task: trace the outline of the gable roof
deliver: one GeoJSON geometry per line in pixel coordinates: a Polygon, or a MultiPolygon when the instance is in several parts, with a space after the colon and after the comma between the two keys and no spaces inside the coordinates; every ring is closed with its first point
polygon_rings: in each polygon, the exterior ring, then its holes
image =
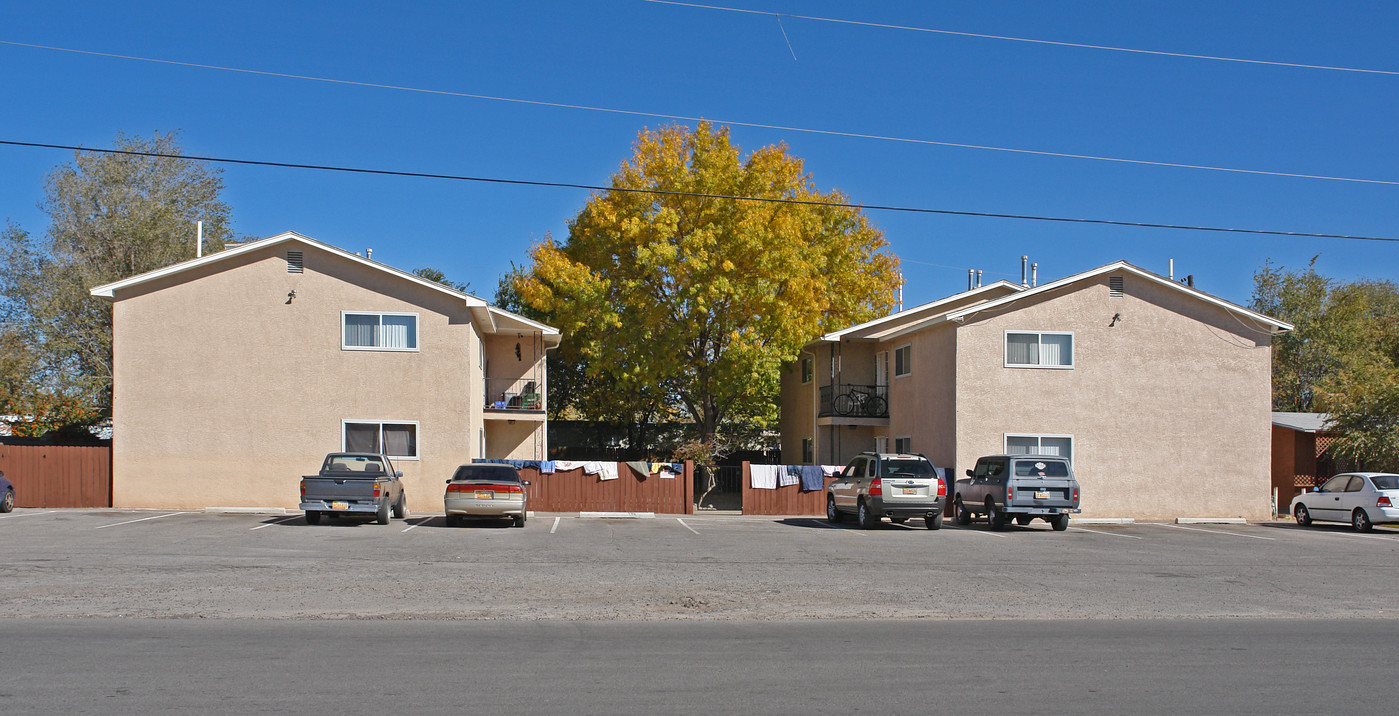
{"type": "Polygon", "coordinates": [[[1331,416],[1326,413],[1280,412],[1276,411],[1271,413],[1273,425],[1291,429],[1301,432],[1312,433],[1326,431],[1331,416]]]}
{"type": "Polygon", "coordinates": [[[444,284],[424,278],[294,232],[289,231],[271,237],[257,240],[198,258],[177,263],[114,282],[94,287],[90,292],[92,296],[113,302],[119,300],[116,295],[118,291],[187,272],[202,267],[226,262],[248,253],[283,244],[297,243],[327,252],[347,260],[458,299],[472,312],[473,317],[488,334],[499,330],[522,331],[538,331],[546,336],[546,344],[558,345],[559,330],[493,306],[481,298],[452,288],[444,284]]]}
{"type": "Polygon", "coordinates": [[[913,326],[920,326],[935,318],[942,316],[945,311],[946,306],[956,301],[979,296],[988,296],[1003,291],[1015,292],[1026,290],[1021,286],[1005,280],[1001,280],[990,284],[972,289],[879,318],[822,335],[814,342],[838,342],[844,338],[855,338],[875,340],[899,333],[913,326]]]}
{"type": "Polygon", "coordinates": [[[1120,272],[1129,273],[1236,314],[1242,315],[1268,327],[1268,331],[1273,334],[1293,330],[1293,325],[1224,300],[1178,282],[1142,269],[1123,261],[1113,263],[1000,298],[946,314],[946,320],[961,322],[966,318],[980,312],[997,308],[1034,296],[1109,273],[1120,272]]]}

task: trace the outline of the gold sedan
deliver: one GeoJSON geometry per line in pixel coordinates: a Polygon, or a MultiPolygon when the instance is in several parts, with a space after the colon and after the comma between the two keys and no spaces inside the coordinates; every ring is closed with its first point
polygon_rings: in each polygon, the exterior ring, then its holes
{"type": "Polygon", "coordinates": [[[446,522],[449,527],[459,526],[462,517],[491,517],[512,519],[514,527],[523,527],[527,517],[527,495],[525,489],[530,483],[521,479],[517,470],[509,465],[485,463],[458,466],[452,478],[448,480],[444,500],[446,522]]]}

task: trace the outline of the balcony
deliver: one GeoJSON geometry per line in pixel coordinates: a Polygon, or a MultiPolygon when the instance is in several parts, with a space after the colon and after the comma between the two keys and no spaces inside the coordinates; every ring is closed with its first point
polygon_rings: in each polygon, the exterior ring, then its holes
{"type": "Polygon", "coordinates": [[[485,378],[485,410],[487,419],[543,419],[545,411],[545,401],[542,387],[543,381],[533,377],[520,378],[485,378]]]}
{"type": "Polygon", "coordinates": [[[866,418],[885,419],[889,418],[888,405],[888,385],[868,385],[842,384],[837,386],[820,386],[820,404],[818,410],[818,418],[866,418]]]}

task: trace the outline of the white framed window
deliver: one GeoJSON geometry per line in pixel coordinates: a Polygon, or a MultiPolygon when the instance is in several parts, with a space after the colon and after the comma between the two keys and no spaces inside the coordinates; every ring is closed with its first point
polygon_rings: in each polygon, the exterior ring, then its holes
{"type": "Polygon", "coordinates": [[[801,384],[808,384],[812,382],[814,375],[814,361],[812,356],[803,356],[800,361],[801,379],[801,384]]]}
{"type": "Polygon", "coordinates": [[[417,460],[419,455],[418,432],[418,421],[394,421],[359,419],[342,419],[342,450],[346,452],[357,452],[380,453],[395,459],[417,460]]]}
{"type": "Polygon", "coordinates": [[[411,313],[342,311],[342,350],[418,351],[418,313],[411,313]]]}
{"type": "Polygon", "coordinates": [[[1073,336],[1072,332],[1024,331],[1007,331],[1005,333],[1005,366],[1063,369],[1072,369],[1074,364],[1073,355],[1073,336]]]}
{"type": "Polygon", "coordinates": [[[895,368],[894,373],[895,377],[900,377],[910,375],[912,370],[911,363],[911,345],[905,345],[894,350],[894,358],[895,368]]]}
{"type": "Polygon", "coordinates": [[[894,452],[900,454],[908,454],[912,453],[912,443],[911,436],[899,436],[894,439],[894,452]]]}
{"type": "Polygon", "coordinates": [[[814,464],[814,442],[812,437],[803,437],[801,443],[801,460],[803,464],[814,464]]]}
{"type": "Polygon", "coordinates": [[[1005,453],[1010,454],[1038,454],[1058,456],[1066,458],[1072,462],[1073,458],[1073,435],[1005,434],[1005,453]]]}
{"type": "Polygon", "coordinates": [[[889,441],[888,436],[880,435],[875,437],[875,452],[880,453],[889,453],[889,441]]]}

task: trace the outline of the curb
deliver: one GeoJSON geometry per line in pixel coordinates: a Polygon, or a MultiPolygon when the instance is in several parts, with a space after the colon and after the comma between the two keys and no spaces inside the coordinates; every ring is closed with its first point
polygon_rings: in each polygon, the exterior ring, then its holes
{"type": "Polygon", "coordinates": [[[259,514],[282,515],[288,514],[286,508],[232,507],[205,507],[203,511],[206,514],[259,514]]]}
{"type": "Polygon", "coordinates": [[[1071,520],[1071,524],[1106,525],[1128,525],[1135,524],[1135,518],[1083,518],[1081,519],[1075,518],[1071,520]]]}
{"type": "Polygon", "coordinates": [[[1233,524],[1238,525],[1247,524],[1247,520],[1241,517],[1229,518],[1201,518],[1179,517],[1175,519],[1175,524],[1233,524]]]}
{"type": "Polygon", "coordinates": [[[579,518],[620,519],[655,519],[655,513],[651,512],[579,512],[579,518]]]}

